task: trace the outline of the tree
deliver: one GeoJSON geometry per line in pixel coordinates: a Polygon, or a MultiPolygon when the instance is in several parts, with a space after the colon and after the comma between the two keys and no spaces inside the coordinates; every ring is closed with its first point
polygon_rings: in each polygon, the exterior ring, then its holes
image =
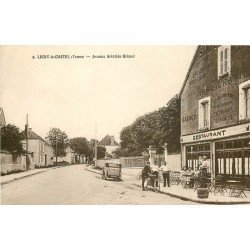
{"type": "Polygon", "coordinates": [[[69,140],[69,144],[70,146],[75,152],[76,153],[80,156],[85,156],[89,155],[90,151],[89,147],[89,143],[87,139],[84,137],[75,137],[77,138],[73,138],[69,140]]]}
{"type": "Polygon", "coordinates": [[[8,124],[1,128],[1,133],[0,148],[4,150],[6,150],[12,153],[12,157],[18,156],[24,153],[23,146],[22,142],[23,138],[19,130],[16,126],[12,124],[8,124]]]}
{"type": "Polygon", "coordinates": [[[97,146],[97,159],[105,158],[106,148],[101,146],[97,146]]]}
{"type": "Polygon", "coordinates": [[[115,153],[121,156],[138,156],[142,154],[142,152],[146,151],[150,145],[154,145],[156,147],[157,153],[163,153],[164,148],[163,147],[164,143],[168,143],[168,152],[172,153],[180,151],[180,100],[178,95],[175,95],[167,104],[167,105],[155,111],[151,112],[139,117],[130,125],[122,129],[120,135],[121,145],[121,149],[115,153]]]}
{"type": "Polygon", "coordinates": [[[62,131],[58,128],[51,128],[46,137],[46,139],[54,149],[54,154],[56,157],[56,166],[57,164],[57,157],[62,157],[66,156],[66,151],[65,151],[68,146],[68,137],[64,131],[62,131]]]}

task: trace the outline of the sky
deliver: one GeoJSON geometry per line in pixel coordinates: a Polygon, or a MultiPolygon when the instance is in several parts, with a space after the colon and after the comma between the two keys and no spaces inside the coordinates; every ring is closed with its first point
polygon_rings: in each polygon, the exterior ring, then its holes
{"type": "Polygon", "coordinates": [[[57,127],[66,132],[69,138],[78,137],[95,138],[95,125],[97,128],[97,139],[101,140],[107,134],[114,135],[116,140],[120,141],[119,136],[121,129],[130,124],[138,117],[144,114],[155,110],[165,105],[175,94],[179,93],[197,46],[145,46],[98,46],[88,46],[0,46],[0,106],[4,111],[6,122],[14,124],[22,130],[24,129],[27,113],[29,117],[29,127],[39,135],[45,137],[51,127],[57,127]],[[107,55],[132,55],[132,58],[107,58],[107,55]],[[93,56],[105,56],[105,58],[93,58],[93,56]],[[68,58],[57,58],[65,54],[68,58]],[[50,58],[38,57],[44,54],[50,58]]]}

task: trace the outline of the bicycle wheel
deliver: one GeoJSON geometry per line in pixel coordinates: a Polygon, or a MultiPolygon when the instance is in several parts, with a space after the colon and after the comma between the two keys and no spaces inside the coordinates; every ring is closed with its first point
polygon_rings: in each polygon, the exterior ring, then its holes
{"type": "Polygon", "coordinates": [[[139,180],[142,178],[142,172],[140,172],[136,175],[136,179],[139,180]]]}

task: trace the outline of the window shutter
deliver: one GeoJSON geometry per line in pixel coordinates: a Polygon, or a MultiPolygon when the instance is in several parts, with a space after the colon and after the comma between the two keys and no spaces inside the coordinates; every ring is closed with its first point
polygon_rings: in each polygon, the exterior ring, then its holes
{"type": "Polygon", "coordinates": [[[223,47],[219,47],[218,49],[217,58],[217,63],[218,77],[218,79],[221,74],[221,53],[222,49],[221,48],[223,47]]]}
{"type": "Polygon", "coordinates": [[[227,72],[230,73],[231,71],[231,46],[228,46],[227,49],[227,72]]]}

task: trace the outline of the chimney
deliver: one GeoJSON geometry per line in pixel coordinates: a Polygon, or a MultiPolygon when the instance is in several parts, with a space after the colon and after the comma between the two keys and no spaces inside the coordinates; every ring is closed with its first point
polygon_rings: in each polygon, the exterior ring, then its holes
{"type": "Polygon", "coordinates": [[[114,141],[115,142],[114,136],[111,136],[111,146],[114,146],[115,145],[114,141]]]}

